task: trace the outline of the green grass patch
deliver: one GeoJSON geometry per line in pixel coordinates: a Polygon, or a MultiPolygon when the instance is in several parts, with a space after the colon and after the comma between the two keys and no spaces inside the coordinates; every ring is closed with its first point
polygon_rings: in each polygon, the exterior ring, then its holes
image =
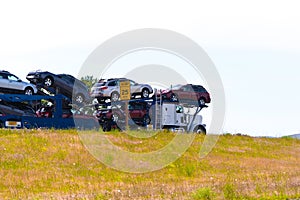
{"type": "MultiPolygon", "coordinates": [[[[162,169],[157,171],[140,174],[125,173],[110,168],[101,163],[89,153],[82,143],[76,130],[0,130],[0,199],[277,199],[300,198],[300,184],[300,140],[288,138],[254,138],[247,136],[236,136],[228,134],[220,137],[217,143],[210,153],[203,159],[199,159],[199,151],[204,140],[205,135],[197,135],[190,147],[179,159],[162,169]]],[[[162,148],[170,142],[177,134],[165,131],[159,132],[150,132],[132,131],[130,136],[123,132],[114,131],[109,133],[98,132],[101,134],[105,134],[113,144],[125,150],[133,152],[151,152],[162,148]],[[133,136],[141,133],[141,138],[133,136]]]]}
{"type": "Polygon", "coordinates": [[[195,192],[192,194],[192,198],[195,200],[213,200],[215,198],[216,194],[209,188],[201,188],[199,189],[195,192]]]}

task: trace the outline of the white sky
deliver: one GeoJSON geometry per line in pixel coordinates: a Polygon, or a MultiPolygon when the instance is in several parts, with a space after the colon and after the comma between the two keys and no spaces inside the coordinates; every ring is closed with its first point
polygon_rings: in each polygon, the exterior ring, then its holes
{"type": "Polygon", "coordinates": [[[178,1],[170,0],[158,1],[154,0],[150,1],[47,1],[28,1],[0,1],[0,68],[11,71],[24,80],[29,71],[37,69],[47,70],[56,73],[68,73],[76,76],[82,64],[90,53],[104,41],[120,33],[140,28],[160,28],[173,30],[189,37],[203,47],[215,64],[220,74],[224,84],[227,103],[226,122],[223,130],[234,133],[240,132],[252,135],[258,135],[279,136],[300,133],[299,117],[300,109],[300,96],[299,92],[300,80],[300,14],[298,1],[265,1],[261,0],[243,1],[178,1]]]}

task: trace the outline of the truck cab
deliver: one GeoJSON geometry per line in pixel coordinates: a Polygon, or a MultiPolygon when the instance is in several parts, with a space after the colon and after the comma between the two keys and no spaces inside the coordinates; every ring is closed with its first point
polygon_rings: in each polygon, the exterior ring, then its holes
{"type": "Polygon", "coordinates": [[[184,107],[183,105],[172,103],[164,103],[162,106],[162,126],[165,130],[165,128],[182,131],[188,131],[200,133],[206,133],[205,124],[203,124],[203,120],[202,115],[200,115],[196,108],[194,108],[184,107]]]}

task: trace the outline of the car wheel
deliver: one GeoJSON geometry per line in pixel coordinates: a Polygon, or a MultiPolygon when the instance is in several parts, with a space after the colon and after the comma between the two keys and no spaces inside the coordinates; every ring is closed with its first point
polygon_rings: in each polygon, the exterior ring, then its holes
{"type": "Polygon", "coordinates": [[[145,87],[142,91],[142,96],[141,94],[142,98],[148,98],[150,94],[150,91],[146,88],[145,87]]]}
{"type": "Polygon", "coordinates": [[[106,121],[103,125],[103,130],[104,132],[108,132],[111,131],[112,125],[112,124],[111,120],[106,121]]]}
{"type": "Polygon", "coordinates": [[[150,119],[149,115],[145,115],[143,119],[144,126],[145,125],[149,125],[151,121],[151,117],[150,119]]]}
{"type": "Polygon", "coordinates": [[[114,101],[118,101],[119,99],[119,94],[117,92],[113,92],[111,95],[111,100],[114,101]]]}
{"type": "Polygon", "coordinates": [[[24,92],[25,95],[33,95],[33,89],[31,88],[26,88],[24,92]]]}
{"type": "Polygon", "coordinates": [[[84,98],[82,94],[77,94],[75,98],[75,101],[78,103],[83,103],[84,102],[84,98]]]}
{"type": "Polygon", "coordinates": [[[115,113],[113,113],[113,120],[115,123],[119,123],[118,122],[120,118],[119,114],[115,113]]]}
{"type": "Polygon", "coordinates": [[[198,134],[202,134],[206,135],[206,130],[203,126],[199,125],[199,126],[195,128],[193,132],[198,134]]]}
{"type": "Polygon", "coordinates": [[[44,85],[48,87],[51,87],[53,84],[53,79],[50,77],[46,77],[44,80],[44,85]]]}
{"type": "Polygon", "coordinates": [[[171,101],[176,102],[178,101],[178,99],[177,95],[173,94],[172,94],[170,98],[171,101]]]}
{"type": "Polygon", "coordinates": [[[200,98],[199,101],[199,106],[204,106],[205,104],[205,100],[202,98],[200,98]]]}

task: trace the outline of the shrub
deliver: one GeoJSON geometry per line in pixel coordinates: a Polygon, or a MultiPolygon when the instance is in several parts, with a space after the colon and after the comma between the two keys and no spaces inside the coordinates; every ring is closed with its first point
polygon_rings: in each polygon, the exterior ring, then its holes
{"type": "Polygon", "coordinates": [[[209,188],[201,188],[199,189],[193,193],[192,197],[194,198],[192,199],[199,200],[209,200],[214,199],[215,195],[215,193],[209,188]]]}

